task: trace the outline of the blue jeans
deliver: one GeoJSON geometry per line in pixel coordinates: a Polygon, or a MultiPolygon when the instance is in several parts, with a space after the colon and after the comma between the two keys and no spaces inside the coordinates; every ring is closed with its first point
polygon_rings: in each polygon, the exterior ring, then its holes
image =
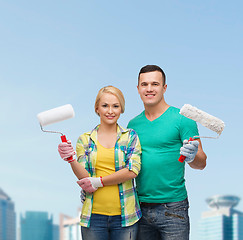
{"type": "Polygon", "coordinates": [[[188,212],[189,204],[187,199],[183,200],[183,201],[167,203],[151,206],[145,204],[141,204],[142,216],[139,222],[138,240],[189,240],[189,232],[190,228],[188,212]]]}
{"type": "Polygon", "coordinates": [[[133,225],[128,227],[122,227],[121,224],[121,217],[120,215],[114,216],[109,216],[97,214],[92,214],[91,217],[90,227],[89,228],[83,227],[81,227],[81,231],[82,237],[83,240],[136,240],[137,236],[138,226],[138,222],[133,225]]]}

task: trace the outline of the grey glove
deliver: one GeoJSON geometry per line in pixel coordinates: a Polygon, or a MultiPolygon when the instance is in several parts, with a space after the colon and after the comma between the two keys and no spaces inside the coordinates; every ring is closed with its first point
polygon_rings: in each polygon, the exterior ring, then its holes
{"type": "Polygon", "coordinates": [[[196,140],[191,141],[185,140],[183,141],[183,145],[180,149],[180,154],[186,157],[185,160],[185,162],[190,163],[193,161],[198,151],[198,148],[199,142],[196,140]]]}

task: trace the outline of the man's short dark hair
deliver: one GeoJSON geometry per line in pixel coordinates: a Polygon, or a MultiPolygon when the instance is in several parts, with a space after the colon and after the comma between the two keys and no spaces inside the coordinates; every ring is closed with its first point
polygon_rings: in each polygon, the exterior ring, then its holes
{"type": "Polygon", "coordinates": [[[140,69],[140,71],[138,76],[138,80],[139,82],[140,74],[144,73],[157,71],[161,72],[161,73],[163,77],[163,85],[167,84],[166,83],[166,76],[164,72],[159,66],[155,65],[147,65],[143,67],[140,69]]]}

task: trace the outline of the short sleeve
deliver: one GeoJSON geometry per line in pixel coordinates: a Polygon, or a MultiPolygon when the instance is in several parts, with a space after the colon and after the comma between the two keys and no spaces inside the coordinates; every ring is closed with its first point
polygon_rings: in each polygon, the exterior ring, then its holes
{"type": "Polygon", "coordinates": [[[86,138],[84,134],[80,136],[77,141],[76,148],[77,161],[87,170],[87,157],[88,143],[87,136],[86,138]]]}
{"type": "Polygon", "coordinates": [[[126,159],[126,167],[131,171],[138,175],[140,171],[141,167],[141,147],[140,142],[138,136],[134,130],[131,130],[130,133],[129,140],[127,148],[126,159]]]}
{"type": "Polygon", "coordinates": [[[183,116],[181,116],[180,129],[180,136],[182,143],[186,138],[187,140],[191,137],[197,136],[199,135],[197,123],[193,120],[190,119],[183,116]]]}

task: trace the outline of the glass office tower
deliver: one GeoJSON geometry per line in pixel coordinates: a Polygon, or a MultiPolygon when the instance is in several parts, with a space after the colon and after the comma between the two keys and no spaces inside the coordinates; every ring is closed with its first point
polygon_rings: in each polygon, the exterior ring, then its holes
{"type": "Polygon", "coordinates": [[[46,212],[26,211],[25,216],[21,215],[20,219],[21,235],[21,240],[53,240],[53,222],[52,215],[49,219],[47,211],[46,212]]]}
{"type": "Polygon", "coordinates": [[[60,235],[59,230],[60,232],[59,225],[53,225],[53,240],[60,240],[60,235]]]}
{"type": "Polygon", "coordinates": [[[14,208],[14,203],[12,202],[10,197],[0,188],[0,239],[3,240],[16,240],[16,216],[14,208]]]}
{"type": "Polygon", "coordinates": [[[80,217],[81,209],[78,209],[78,216],[74,218],[71,217],[63,214],[60,214],[60,240],[82,240],[81,234],[80,217]]]}
{"type": "Polygon", "coordinates": [[[240,200],[239,197],[228,195],[220,195],[222,196],[217,195],[209,198],[206,201],[211,209],[211,211],[203,212],[199,224],[198,234],[199,236],[198,240],[243,240],[243,213],[234,209],[235,205],[236,207],[240,200]]]}

